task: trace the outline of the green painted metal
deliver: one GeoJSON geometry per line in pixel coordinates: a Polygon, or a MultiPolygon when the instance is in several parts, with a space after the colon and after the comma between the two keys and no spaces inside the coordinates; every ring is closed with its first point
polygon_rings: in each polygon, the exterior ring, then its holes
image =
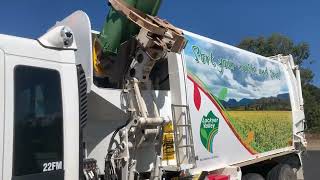
{"type": "MultiPolygon", "coordinates": [[[[112,55],[116,55],[120,46],[120,44],[126,41],[133,36],[137,35],[140,28],[129,20],[124,16],[119,13],[113,8],[111,7],[102,30],[98,38],[100,43],[102,47],[103,54],[107,56],[112,55]]],[[[149,15],[156,16],[160,7],[162,0],[124,0],[124,2],[137,9],[149,15]]]]}
{"type": "MultiPolygon", "coordinates": [[[[158,13],[162,0],[137,0],[136,6],[136,10],[137,9],[143,12],[152,16],[156,16],[158,13]]],[[[140,29],[135,25],[132,27],[130,27],[130,30],[131,36],[138,34],[140,29]]]]}
{"type": "MultiPolygon", "coordinates": [[[[102,30],[98,38],[102,46],[102,48],[103,54],[108,56],[117,54],[119,46],[123,41],[125,33],[128,29],[129,20],[124,16],[119,13],[113,8],[111,7],[102,30]]],[[[136,1],[138,0],[125,0],[126,3],[130,5],[135,7],[136,5],[136,1]]]]}
{"type": "Polygon", "coordinates": [[[162,0],[138,0],[136,6],[136,8],[145,13],[153,16],[156,16],[160,7],[162,0]]]}

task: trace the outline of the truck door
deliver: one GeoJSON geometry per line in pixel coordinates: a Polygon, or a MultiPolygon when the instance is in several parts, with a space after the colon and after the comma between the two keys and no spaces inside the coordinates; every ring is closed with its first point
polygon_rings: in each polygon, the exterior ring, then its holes
{"type": "Polygon", "coordinates": [[[5,102],[6,109],[5,112],[5,142],[4,173],[3,180],[38,180],[42,179],[51,180],[64,180],[64,164],[63,137],[64,133],[63,128],[63,110],[60,67],[58,63],[51,62],[24,57],[10,55],[6,56],[5,75],[6,91],[5,102]]]}
{"type": "Polygon", "coordinates": [[[4,144],[3,140],[4,130],[3,132],[4,118],[4,53],[0,48],[0,179],[3,179],[2,175],[3,163],[3,144],[4,144]]]}

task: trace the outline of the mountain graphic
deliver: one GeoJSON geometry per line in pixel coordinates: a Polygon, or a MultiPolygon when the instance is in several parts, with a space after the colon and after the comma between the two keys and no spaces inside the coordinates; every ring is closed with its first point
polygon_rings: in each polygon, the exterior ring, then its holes
{"type": "Polygon", "coordinates": [[[244,98],[238,101],[236,99],[232,99],[232,98],[227,101],[221,100],[220,101],[224,107],[228,110],[263,110],[284,111],[290,111],[291,109],[291,105],[290,100],[289,93],[282,93],[284,94],[279,94],[275,96],[259,98],[260,99],[254,99],[244,98]]]}

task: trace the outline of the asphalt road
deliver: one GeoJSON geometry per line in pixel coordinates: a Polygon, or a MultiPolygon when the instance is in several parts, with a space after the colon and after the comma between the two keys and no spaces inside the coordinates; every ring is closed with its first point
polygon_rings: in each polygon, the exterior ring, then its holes
{"type": "Polygon", "coordinates": [[[304,169],[304,176],[305,180],[320,180],[320,150],[318,151],[310,151],[310,150],[306,152],[302,159],[303,159],[304,169]]]}

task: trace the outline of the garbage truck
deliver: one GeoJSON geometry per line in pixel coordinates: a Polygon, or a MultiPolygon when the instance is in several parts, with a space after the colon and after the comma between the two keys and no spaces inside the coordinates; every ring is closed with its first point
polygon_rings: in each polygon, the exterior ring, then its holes
{"type": "Polygon", "coordinates": [[[300,79],[299,67],[295,65],[292,56],[276,55],[272,57],[264,57],[175,27],[167,21],[155,17],[162,1],[128,0],[109,0],[111,7],[104,26],[101,32],[92,30],[89,17],[83,11],[77,11],[54,25],[43,35],[36,39],[30,39],[0,34],[0,43],[0,179],[7,180],[99,180],[170,179],[251,180],[267,180],[297,179],[297,172],[302,170],[303,166],[301,156],[305,149],[303,100],[300,79]]]}

